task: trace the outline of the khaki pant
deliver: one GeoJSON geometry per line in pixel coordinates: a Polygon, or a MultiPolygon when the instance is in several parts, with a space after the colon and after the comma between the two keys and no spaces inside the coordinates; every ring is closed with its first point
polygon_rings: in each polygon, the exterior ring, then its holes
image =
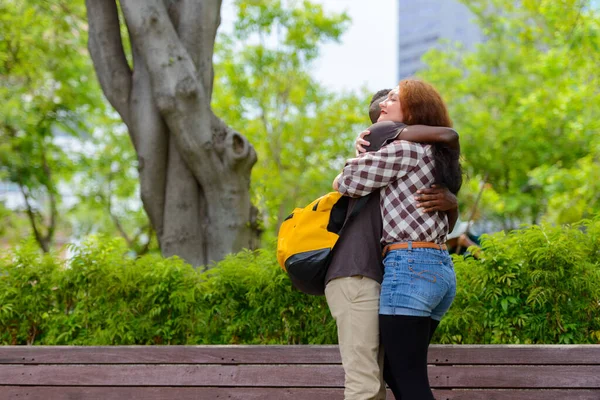
{"type": "Polygon", "coordinates": [[[345,373],[345,400],[380,400],[386,398],[385,385],[383,379],[383,351],[380,347],[378,314],[379,304],[380,284],[369,278],[358,276],[334,279],[328,283],[325,290],[326,297],[331,313],[337,324],[339,348],[345,373]]]}

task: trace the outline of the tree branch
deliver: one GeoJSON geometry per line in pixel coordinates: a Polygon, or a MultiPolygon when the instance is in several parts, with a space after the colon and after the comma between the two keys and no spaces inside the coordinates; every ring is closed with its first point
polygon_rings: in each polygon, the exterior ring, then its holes
{"type": "Polygon", "coordinates": [[[132,138],[136,143],[135,145],[138,158],[138,168],[140,183],[141,198],[146,212],[158,236],[162,236],[164,224],[164,211],[169,141],[168,129],[153,99],[152,88],[150,77],[144,61],[138,51],[136,42],[132,37],[134,66],[133,85],[131,93],[131,124],[129,131],[132,138]]]}
{"type": "Polygon", "coordinates": [[[169,17],[163,0],[122,0],[122,6],[130,34],[147,67],[152,84],[153,93],[156,104],[169,128],[170,133],[175,137],[180,153],[197,180],[203,185],[218,184],[224,171],[224,166],[213,151],[214,145],[211,135],[211,119],[210,100],[206,95],[204,88],[197,78],[194,64],[179,38],[169,17]]]}
{"type": "MultiPolygon", "coordinates": [[[[248,190],[251,166],[256,162],[256,153],[248,140],[215,117],[210,107],[210,96],[201,79],[194,61],[194,55],[198,54],[201,60],[206,59],[211,66],[215,34],[219,23],[220,1],[204,1],[201,8],[197,5],[180,3],[181,10],[187,10],[174,21],[170,18],[165,1],[172,7],[174,3],[168,0],[122,0],[121,4],[132,40],[148,71],[152,85],[153,97],[174,141],[169,143],[169,153],[175,142],[177,152],[208,198],[215,201],[230,203],[229,210],[237,208],[247,200],[244,193],[248,190]],[[198,32],[191,24],[201,25],[200,19],[210,26],[202,28],[210,34],[201,42],[188,39],[198,32]],[[189,42],[190,49],[186,48],[175,26],[182,31],[189,42]],[[222,151],[218,152],[220,144],[217,138],[222,142],[222,151]],[[192,13],[201,11],[205,17],[192,13]],[[189,23],[189,32],[184,29],[189,23]]],[[[244,215],[237,219],[244,222],[249,219],[244,215]]],[[[170,221],[169,216],[165,214],[165,224],[170,221]]],[[[171,185],[170,174],[165,185],[171,185]]],[[[248,214],[249,210],[243,209],[239,213],[248,214]]],[[[168,188],[165,210],[169,202],[168,188]]],[[[221,254],[217,244],[214,252],[221,254]]],[[[169,175],[171,169],[169,160],[169,175]]]]}
{"type": "Polygon", "coordinates": [[[212,61],[217,30],[220,23],[220,18],[221,0],[211,0],[200,2],[196,0],[163,0],[168,11],[169,17],[177,32],[178,36],[188,53],[198,72],[197,77],[201,82],[210,100],[212,95],[212,91],[214,72],[212,61]]]}
{"type": "MultiPolygon", "coordinates": [[[[204,99],[204,89],[197,81],[195,77],[195,67],[186,49],[181,42],[169,17],[164,3],[159,0],[122,0],[122,6],[130,34],[135,40],[136,46],[143,58],[151,76],[156,102],[163,115],[179,112],[177,103],[178,97],[204,99]]],[[[203,101],[204,108],[209,109],[209,102],[203,101]]]]}
{"type": "Polygon", "coordinates": [[[29,195],[25,188],[25,186],[19,178],[18,183],[21,192],[24,197],[25,202],[26,206],[26,212],[30,221],[36,240],[40,246],[43,252],[47,253],[49,250],[46,244],[43,240],[41,233],[40,233],[35,220],[35,216],[32,205],[31,206],[29,195]]]}
{"type": "Polygon", "coordinates": [[[179,22],[177,31],[184,46],[188,51],[195,65],[198,72],[198,77],[202,83],[209,101],[211,99],[212,93],[214,74],[213,61],[214,47],[217,31],[221,21],[220,13],[222,0],[209,0],[200,2],[195,0],[181,0],[179,10],[179,22]]]}
{"type": "Polygon", "coordinates": [[[89,24],[89,33],[88,46],[100,84],[105,95],[108,100],[121,116],[127,126],[130,121],[129,98],[131,87],[131,72],[125,56],[120,31],[118,12],[115,0],[86,0],[87,15],[89,24]]]}
{"type": "Polygon", "coordinates": [[[129,237],[127,233],[124,229],[119,219],[112,211],[112,198],[111,194],[112,190],[112,173],[110,173],[108,177],[108,191],[107,189],[108,194],[106,196],[102,193],[96,194],[105,201],[107,205],[107,210],[111,219],[122,237],[124,238],[130,248],[132,247],[132,241],[129,237]]]}
{"type": "Polygon", "coordinates": [[[50,209],[50,222],[44,240],[45,243],[50,243],[53,238],[56,226],[57,213],[55,190],[54,186],[52,182],[52,174],[50,168],[48,164],[45,156],[45,152],[43,150],[42,155],[42,167],[47,179],[47,183],[45,185],[49,195],[50,209]]]}
{"type": "MultiPolygon", "coordinates": [[[[210,101],[212,94],[214,75],[213,62],[214,47],[217,31],[221,20],[220,13],[222,0],[211,0],[204,2],[200,2],[193,0],[165,0],[169,9],[169,15],[177,31],[179,38],[186,49],[198,72],[198,76],[210,101]]],[[[232,169],[236,169],[240,167],[251,169],[256,162],[256,153],[252,146],[244,136],[228,126],[211,112],[211,124],[213,144],[222,161],[232,169]]]]}

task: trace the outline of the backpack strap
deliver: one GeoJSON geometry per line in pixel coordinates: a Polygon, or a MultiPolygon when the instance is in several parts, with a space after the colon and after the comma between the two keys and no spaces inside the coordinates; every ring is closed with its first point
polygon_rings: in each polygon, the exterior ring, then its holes
{"type": "MultiPolygon", "coordinates": [[[[341,235],[345,227],[350,221],[356,217],[360,211],[367,203],[370,197],[374,193],[370,193],[370,194],[364,196],[358,199],[352,211],[348,216],[342,227],[337,235],[341,235]]],[[[378,192],[376,192],[376,195],[378,195],[378,192]]]]}

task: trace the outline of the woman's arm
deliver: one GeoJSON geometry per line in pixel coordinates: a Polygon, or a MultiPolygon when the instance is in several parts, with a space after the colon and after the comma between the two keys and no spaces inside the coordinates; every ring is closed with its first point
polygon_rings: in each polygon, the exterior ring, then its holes
{"type": "Polygon", "coordinates": [[[446,211],[448,219],[449,225],[449,231],[447,232],[452,232],[454,228],[457,221],[459,215],[458,208],[454,208],[447,211],[446,211]]]}
{"type": "Polygon", "coordinates": [[[335,188],[337,182],[337,191],[343,195],[354,197],[361,197],[383,187],[405,175],[413,169],[417,164],[422,156],[419,146],[407,141],[398,140],[384,147],[377,151],[366,153],[357,158],[347,160],[346,164],[333,186],[335,188]]]}
{"type": "Polygon", "coordinates": [[[458,150],[460,149],[459,140],[459,135],[454,129],[446,127],[441,127],[421,125],[412,125],[410,126],[406,126],[401,132],[398,139],[421,143],[442,143],[453,149],[458,150]]]}

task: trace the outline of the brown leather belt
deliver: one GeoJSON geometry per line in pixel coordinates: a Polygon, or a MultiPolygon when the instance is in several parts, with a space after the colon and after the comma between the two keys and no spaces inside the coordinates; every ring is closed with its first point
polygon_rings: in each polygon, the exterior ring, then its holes
{"type": "Polygon", "coordinates": [[[411,243],[413,248],[429,248],[441,250],[447,250],[447,246],[444,244],[442,245],[431,242],[403,242],[401,243],[396,243],[390,244],[385,246],[382,255],[385,256],[389,251],[403,249],[409,249],[409,243],[411,243]]]}

